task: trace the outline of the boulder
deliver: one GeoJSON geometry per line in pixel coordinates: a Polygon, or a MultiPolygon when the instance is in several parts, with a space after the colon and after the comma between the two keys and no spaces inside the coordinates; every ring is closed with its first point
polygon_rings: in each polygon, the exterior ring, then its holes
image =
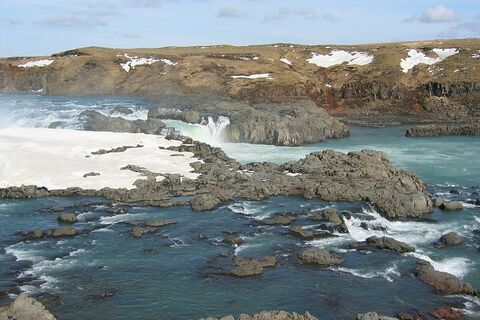
{"type": "Polygon", "coordinates": [[[233,262],[234,266],[229,273],[234,276],[241,277],[252,276],[257,275],[263,273],[263,268],[273,267],[278,263],[275,257],[271,256],[261,257],[263,258],[252,259],[244,258],[246,257],[236,256],[233,262]]]}
{"type": "Polygon", "coordinates": [[[13,303],[6,307],[0,308],[0,320],[8,320],[12,319],[19,320],[55,320],[55,317],[39,302],[23,293],[18,296],[13,303]]]}
{"type": "Polygon", "coordinates": [[[71,213],[62,213],[64,214],[60,214],[57,219],[59,222],[70,223],[76,223],[78,220],[76,215],[71,213]]]}
{"type": "Polygon", "coordinates": [[[132,228],[132,233],[134,238],[141,238],[143,235],[156,232],[158,228],[149,226],[137,226],[132,228]]]}
{"type": "Polygon", "coordinates": [[[261,223],[268,225],[286,225],[296,221],[296,217],[290,214],[286,213],[281,213],[283,214],[276,214],[272,217],[261,220],[261,223]]]}
{"type": "Polygon", "coordinates": [[[436,271],[433,267],[429,262],[420,259],[417,263],[415,274],[421,281],[433,287],[437,294],[445,295],[464,294],[473,296],[477,296],[477,291],[468,283],[464,282],[460,280],[455,276],[451,274],[444,272],[436,271]]]}
{"type": "Polygon", "coordinates": [[[461,210],[463,209],[463,205],[461,202],[457,201],[447,201],[438,207],[442,210],[447,211],[456,211],[461,210]]]}
{"type": "Polygon", "coordinates": [[[449,232],[449,233],[442,235],[438,241],[434,244],[438,247],[443,247],[459,245],[463,243],[463,239],[458,233],[454,232],[449,232]]]}
{"type": "Polygon", "coordinates": [[[380,237],[372,236],[366,239],[366,243],[370,246],[372,246],[378,248],[378,249],[394,251],[400,253],[414,252],[415,248],[407,244],[388,237],[380,237]]]}
{"type": "Polygon", "coordinates": [[[309,240],[317,238],[323,238],[333,236],[330,232],[321,230],[321,231],[302,229],[304,228],[300,225],[295,225],[290,228],[290,233],[300,238],[305,240],[309,240]]]}
{"type": "Polygon", "coordinates": [[[234,232],[233,233],[227,234],[224,237],[222,241],[223,243],[231,245],[238,246],[242,244],[243,242],[242,238],[241,237],[238,233],[234,232]]]}
{"type": "Polygon", "coordinates": [[[311,215],[309,218],[312,220],[317,221],[328,221],[338,225],[342,224],[344,222],[342,217],[338,214],[337,210],[333,208],[326,208],[322,213],[318,214],[311,215]]]}
{"type": "Polygon", "coordinates": [[[316,264],[322,266],[333,266],[342,264],[345,260],[341,257],[333,254],[324,249],[316,248],[307,248],[301,252],[298,256],[301,262],[305,263],[309,263],[316,264]]]}

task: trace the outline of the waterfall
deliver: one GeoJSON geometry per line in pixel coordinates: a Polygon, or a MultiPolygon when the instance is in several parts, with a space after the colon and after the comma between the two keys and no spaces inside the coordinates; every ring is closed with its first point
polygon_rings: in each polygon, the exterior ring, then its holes
{"type": "Polygon", "coordinates": [[[214,118],[212,116],[208,116],[205,120],[205,116],[200,124],[200,125],[206,137],[213,142],[222,142],[224,132],[226,128],[230,123],[229,117],[219,116],[215,122],[214,118]]]}
{"type": "Polygon", "coordinates": [[[226,128],[230,123],[229,117],[221,116],[216,117],[214,116],[204,116],[199,124],[191,124],[176,120],[162,120],[168,127],[172,127],[179,131],[184,135],[192,138],[195,140],[207,143],[213,145],[218,145],[222,143],[224,138],[224,133],[226,128]]]}

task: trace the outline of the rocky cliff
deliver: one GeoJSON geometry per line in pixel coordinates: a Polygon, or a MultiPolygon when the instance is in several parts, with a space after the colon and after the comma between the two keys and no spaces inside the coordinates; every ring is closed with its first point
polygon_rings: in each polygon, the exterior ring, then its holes
{"type": "Polygon", "coordinates": [[[160,93],[209,93],[252,103],[279,103],[297,100],[310,100],[330,113],[357,123],[392,123],[398,121],[419,121],[423,120],[462,121],[478,117],[480,108],[480,39],[465,39],[461,40],[411,42],[350,46],[311,46],[284,44],[239,47],[227,46],[192,47],[172,47],[157,49],[112,49],[93,47],[72,50],[45,57],[5,58],[0,60],[0,92],[41,91],[45,94],[125,94],[152,95],[160,93]]]}

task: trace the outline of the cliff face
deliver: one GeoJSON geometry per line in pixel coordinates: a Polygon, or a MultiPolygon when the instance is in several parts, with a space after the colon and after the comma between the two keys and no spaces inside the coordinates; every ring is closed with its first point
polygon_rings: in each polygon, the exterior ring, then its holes
{"type": "Polygon", "coordinates": [[[239,47],[227,46],[192,47],[185,48],[175,47],[156,49],[112,49],[91,47],[68,51],[47,57],[10,58],[0,59],[0,92],[42,91],[46,95],[130,94],[147,95],[162,93],[210,93],[253,103],[276,103],[297,100],[311,100],[332,114],[345,117],[353,121],[370,117],[389,115],[412,120],[448,120],[463,121],[480,116],[480,39],[466,39],[464,40],[432,41],[350,46],[310,46],[283,44],[239,47]]]}

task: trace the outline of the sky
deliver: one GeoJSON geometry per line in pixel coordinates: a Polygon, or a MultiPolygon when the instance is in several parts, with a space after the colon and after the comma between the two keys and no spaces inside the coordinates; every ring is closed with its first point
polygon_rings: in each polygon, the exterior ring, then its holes
{"type": "Polygon", "coordinates": [[[444,38],[465,38],[480,37],[480,0],[316,0],[114,0],[95,1],[90,0],[0,0],[0,56],[48,55],[70,49],[89,46],[125,48],[227,44],[238,45],[277,43],[320,44],[356,44],[444,38]]]}

